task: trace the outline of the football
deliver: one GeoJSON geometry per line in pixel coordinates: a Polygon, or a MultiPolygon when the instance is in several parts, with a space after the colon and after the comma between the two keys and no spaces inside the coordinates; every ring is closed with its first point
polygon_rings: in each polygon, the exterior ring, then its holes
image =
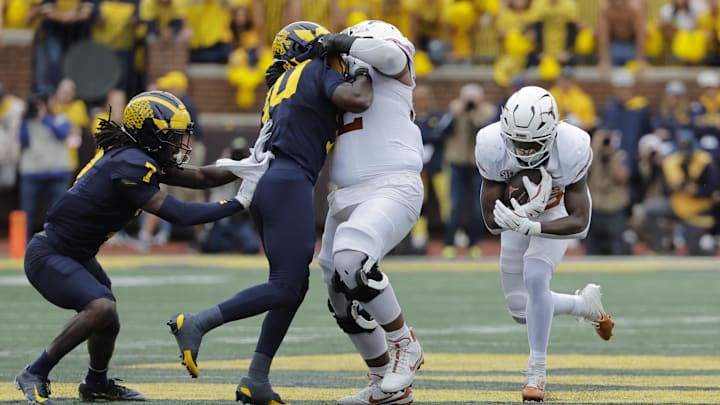
{"type": "Polygon", "coordinates": [[[526,169],[518,172],[506,181],[506,191],[504,201],[505,204],[510,205],[510,199],[515,198],[521,205],[527,202],[529,198],[528,194],[525,189],[522,178],[526,175],[530,181],[536,184],[540,182],[542,175],[541,171],[538,169],[526,169]]]}

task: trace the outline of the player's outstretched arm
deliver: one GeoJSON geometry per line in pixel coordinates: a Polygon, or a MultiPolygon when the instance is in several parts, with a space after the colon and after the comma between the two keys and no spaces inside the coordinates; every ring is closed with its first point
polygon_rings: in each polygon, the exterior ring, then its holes
{"type": "Polygon", "coordinates": [[[495,223],[494,219],[493,210],[495,206],[495,201],[502,199],[505,192],[506,185],[502,182],[496,182],[483,178],[480,196],[484,222],[486,227],[492,234],[497,235],[504,229],[495,223]]]}
{"type": "Polygon", "coordinates": [[[156,215],[174,224],[186,226],[213,222],[220,219],[234,214],[244,209],[243,205],[236,199],[225,201],[206,203],[185,202],[179,200],[167,192],[160,190],[153,195],[141,208],[146,211],[156,215]]]}
{"type": "Polygon", "coordinates": [[[366,68],[360,68],[355,73],[355,81],[342,83],[335,88],[331,99],[334,104],[340,108],[348,112],[359,113],[365,111],[370,107],[373,98],[372,81],[366,68]]]}
{"type": "Polygon", "coordinates": [[[591,212],[591,200],[586,179],[586,175],[580,180],[573,184],[566,186],[564,197],[565,205],[568,215],[554,220],[541,223],[541,236],[562,239],[566,239],[585,238],[590,224],[591,212]]]}
{"type": "Polygon", "coordinates": [[[178,186],[196,189],[202,189],[220,186],[232,182],[238,178],[228,170],[216,167],[213,165],[199,167],[187,165],[183,165],[182,168],[172,168],[167,170],[163,177],[162,182],[169,185],[178,186]]]}

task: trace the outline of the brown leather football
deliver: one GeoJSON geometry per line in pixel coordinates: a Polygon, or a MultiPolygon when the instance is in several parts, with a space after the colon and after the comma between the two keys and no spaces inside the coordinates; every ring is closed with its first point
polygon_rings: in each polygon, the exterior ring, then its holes
{"type": "Polygon", "coordinates": [[[529,180],[536,184],[540,183],[542,176],[540,169],[526,169],[518,172],[506,182],[505,204],[510,205],[510,200],[514,198],[521,204],[527,203],[529,196],[525,189],[522,179],[526,175],[529,180]]]}

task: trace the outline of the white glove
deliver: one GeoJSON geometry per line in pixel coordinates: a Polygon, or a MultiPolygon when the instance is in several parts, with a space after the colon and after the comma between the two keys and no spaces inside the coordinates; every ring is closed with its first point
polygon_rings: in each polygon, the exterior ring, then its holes
{"type": "Polygon", "coordinates": [[[515,210],[519,215],[531,218],[536,217],[543,213],[551,196],[552,186],[552,177],[541,165],[540,169],[542,176],[540,183],[536,185],[524,175],[522,181],[529,199],[525,204],[521,205],[517,204],[517,200],[513,206],[515,210]]]}
{"type": "Polygon", "coordinates": [[[234,175],[247,181],[253,181],[257,183],[267,169],[271,160],[274,159],[274,154],[269,151],[263,151],[265,142],[271,137],[270,127],[273,125],[270,119],[263,126],[260,132],[254,147],[250,149],[251,155],[241,160],[236,160],[224,158],[216,161],[216,167],[223,168],[231,171],[234,175]]]}
{"type": "Polygon", "coordinates": [[[246,209],[250,205],[258,182],[267,170],[272,159],[274,159],[274,154],[269,151],[263,151],[265,142],[270,138],[271,134],[270,129],[273,123],[269,119],[263,126],[254,147],[250,149],[251,155],[241,160],[225,159],[219,159],[216,163],[216,167],[224,168],[230,171],[235,175],[243,180],[235,197],[246,209]]]}
{"type": "Polygon", "coordinates": [[[541,234],[541,225],[539,222],[531,221],[528,217],[517,214],[517,209],[520,208],[519,204],[512,198],[511,203],[514,201],[515,212],[503,204],[500,200],[496,200],[493,214],[495,223],[503,229],[510,230],[526,235],[532,236],[541,234]]]}
{"type": "Polygon", "coordinates": [[[257,184],[257,182],[246,180],[242,180],[241,184],[235,197],[234,198],[245,208],[249,208],[252,201],[257,184]]]}
{"type": "Polygon", "coordinates": [[[371,71],[371,65],[357,58],[350,56],[345,56],[344,58],[346,63],[348,67],[348,72],[351,77],[355,77],[357,69],[363,67],[371,71]]]}
{"type": "Polygon", "coordinates": [[[270,152],[264,150],[265,144],[272,134],[270,130],[272,126],[272,120],[268,119],[263,125],[261,129],[255,144],[250,150],[250,155],[254,157],[257,162],[262,162],[264,159],[266,154],[273,154],[270,152]]]}

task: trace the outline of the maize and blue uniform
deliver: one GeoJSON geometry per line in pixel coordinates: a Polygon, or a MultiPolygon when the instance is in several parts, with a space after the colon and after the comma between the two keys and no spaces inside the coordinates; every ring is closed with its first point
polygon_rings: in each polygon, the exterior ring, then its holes
{"type": "MultiPolygon", "coordinates": [[[[43,232],[36,234],[28,245],[25,258],[25,272],[32,285],[50,302],[60,307],[80,311],[90,302],[99,298],[115,299],[112,293],[110,280],[95,257],[101,245],[116,232],[124,227],[141,212],[141,208],[158,192],[162,172],[159,163],[141,149],[132,147],[122,147],[105,153],[101,152],[81,171],[76,182],[49,211],[43,232]]],[[[243,208],[237,201],[199,204],[178,202],[174,197],[168,196],[157,214],[163,217],[185,216],[189,222],[200,223],[230,215],[243,208]],[[191,209],[195,212],[190,215],[181,212],[170,216],[164,213],[179,209],[191,209]]]]}
{"type": "Polygon", "coordinates": [[[345,82],[343,75],[327,65],[325,59],[311,59],[303,62],[282,74],[268,92],[263,113],[263,120],[272,119],[272,134],[265,147],[276,155],[268,169],[258,183],[250,210],[259,230],[269,263],[269,282],[246,289],[219,305],[225,322],[242,319],[268,311],[263,324],[256,351],[273,357],[279,347],[296,312],[303,300],[309,284],[309,265],[313,257],[316,237],[313,204],[313,188],[327,155],[335,140],[338,118],[338,108],[330,101],[337,86],[345,82]]]}
{"type": "Polygon", "coordinates": [[[25,261],[25,272],[32,285],[49,301],[60,307],[80,311],[92,300],[105,297],[114,300],[109,279],[95,257],[101,245],[115,232],[121,229],[140,212],[140,208],[159,190],[159,164],[138,148],[123,148],[105,154],[100,153],[82,170],[75,183],[49,211],[44,231],[35,235],[27,247],[25,261]]]}

